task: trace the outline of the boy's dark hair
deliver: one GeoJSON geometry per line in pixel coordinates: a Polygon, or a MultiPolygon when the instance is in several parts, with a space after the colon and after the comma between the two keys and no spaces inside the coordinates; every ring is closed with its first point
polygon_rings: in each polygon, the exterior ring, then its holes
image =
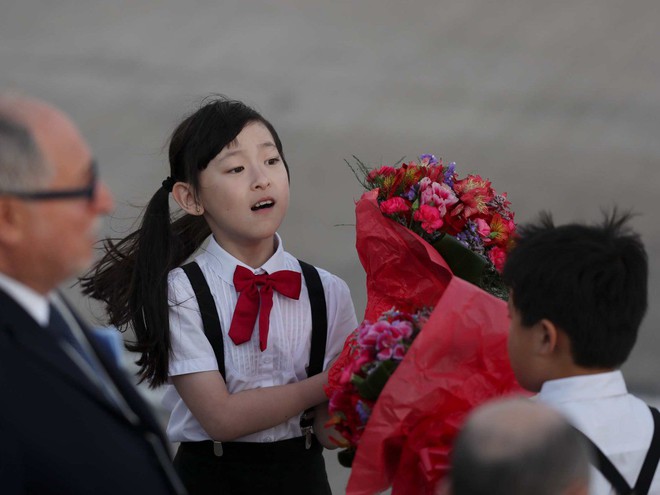
{"type": "MultiPolygon", "coordinates": [[[[128,349],[142,354],[138,361],[140,381],[147,380],[152,387],[165,383],[168,377],[169,358],[170,350],[167,277],[170,271],[181,264],[198,249],[211,232],[204,217],[185,214],[172,221],[169,206],[169,191],[164,185],[156,191],[144,211],[140,227],[124,239],[106,239],[104,243],[105,255],[81,281],[83,293],[104,302],[110,323],[121,329],[131,326],[135,332],[136,342],[126,344],[128,349]]],[[[194,192],[199,188],[199,174],[224,147],[233,142],[247,124],[259,122],[269,130],[289,175],[289,171],[279,137],[272,125],[255,110],[241,102],[218,96],[205,99],[197,110],[181,122],[171,135],[169,149],[170,176],[173,180],[190,183],[194,192]]]]}
{"type": "Polygon", "coordinates": [[[555,227],[549,213],[543,213],[538,223],[520,227],[516,246],[510,254],[504,267],[503,278],[512,291],[512,303],[520,313],[523,326],[531,326],[542,319],[548,319],[567,334],[570,340],[573,360],[577,365],[589,368],[615,368],[624,363],[635,343],[639,327],[647,308],[648,259],[641,238],[627,226],[632,214],[619,214],[615,208],[600,225],[571,224],[555,227]]]}

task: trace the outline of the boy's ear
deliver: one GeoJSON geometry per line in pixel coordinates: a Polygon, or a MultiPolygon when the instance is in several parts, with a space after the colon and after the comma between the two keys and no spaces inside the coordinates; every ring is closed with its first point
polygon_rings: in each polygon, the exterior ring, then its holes
{"type": "Polygon", "coordinates": [[[173,187],[172,192],[172,196],[179,206],[188,214],[197,216],[202,215],[204,211],[195,194],[190,184],[183,182],[176,182],[173,187]]]}
{"type": "Polygon", "coordinates": [[[538,348],[539,353],[545,355],[550,355],[556,350],[558,343],[558,329],[554,323],[547,319],[542,319],[537,323],[539,335],[538,348]]]}

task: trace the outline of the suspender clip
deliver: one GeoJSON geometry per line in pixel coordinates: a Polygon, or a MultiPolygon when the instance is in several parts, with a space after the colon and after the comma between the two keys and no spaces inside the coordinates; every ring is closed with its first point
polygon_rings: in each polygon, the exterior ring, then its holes
{"type": "Polygon", "coordinates": [[[302,427],[301,429],[305,437],[305,449],[308,450],[311,448],[312,443],[312,439],[313,427],[311,426],[305,426],[307,427],[302,427]]]}
{"type": "Polygon", "coordinates": [[[223,455],[223,451],[222,442],[217,441],[213,441],[213,447],[214,455],[218,457],[224,456],[223,455]]]}

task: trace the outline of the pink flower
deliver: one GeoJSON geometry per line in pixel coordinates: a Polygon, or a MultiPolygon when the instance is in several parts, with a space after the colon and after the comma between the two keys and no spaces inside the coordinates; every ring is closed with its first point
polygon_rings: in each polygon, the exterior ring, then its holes
{"type": "Polygon", "coordinates": [[[380,203],[380,211],[387,215],[391,215],[397,213],[404,213],[409,211],[410,207],[406,200],[397,196],[380,203]]]}
{"type": "Polygon", "coordinates": [[[506,251],[502,248],[498,246],[494,246],[488,253],[488,257],[495,267],[497,271],[501,273],[505,263],[506,259],[506,251]]]}
{"type": "Polygon", "coordinates": [[[406,349],[404,345],[402,344],[398,344],[394,347],[393,351],[392,356],[395,360],[401,360],[405,357],[406,349]]]}
{"type": "Polygon", "coordinates": [[[422,205],[428,205],[437,207],[441,216],[445,216],[448,207],[458,202],[458,199],[450,187],[444,183],[433,182],[428,177],[424,177],[420,182],[420,201],[422,205]]]}
{"type": "Polygon", "coordinates": [[[431,233],[440,228],[444,223],[437,208],[423,204],[415,213],[413,217],[415,221],[421,222],[421,226],[427,233],[431,233]]]}
{"type": "Polygon", "coordinates": [[[485,239],[489,237],[491,232],[491,229],[488,223],[484,220],[480,218],[476,220],[477,226],[477,230],[480,236],[485,239]]]}
{"type": "Polygon", "coordinates": [[[392,332],[397,339],[409,339],[412,335],[413,331],[413,327],[411,322],[398,320],[391,323],[392,332]]]}

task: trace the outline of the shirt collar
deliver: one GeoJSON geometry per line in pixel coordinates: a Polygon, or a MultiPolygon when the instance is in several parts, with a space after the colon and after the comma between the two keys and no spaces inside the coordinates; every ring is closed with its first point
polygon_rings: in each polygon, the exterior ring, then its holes
{"type": "Polygon", "coordinates": [[[45,327],[49,321],[50,312],[48,299],[25,285],[1,273],[0,274],[0,287],[11,297],[40,325],[45,327]]]}
{"type": "Polygon", "coordinates": [[[216,259],[218,263],[213,265],[213,270],[226,282],[233,285],[233,280],[235,269],[239,265],[248,269],[257,274],[267,273],[270,274],[278,271],[287,269],[286,264],[286,259],[284,253],[283,243],[281,237],[276,232],[275,237],[276,249],[273,255],[261,266],[256,269],[250,267],[233,256],[221,247],[212,235],[210,238],[206,250],[208,254],[216,259]]]}
{"type": "Polygon", "coordinates": [[[548,381],[543,384],[538,396],[541,401],[551,404],[617,396],[627,394],[627,388],[621,371],[616,370],[609,372],[577,376],[548,381]]]}

